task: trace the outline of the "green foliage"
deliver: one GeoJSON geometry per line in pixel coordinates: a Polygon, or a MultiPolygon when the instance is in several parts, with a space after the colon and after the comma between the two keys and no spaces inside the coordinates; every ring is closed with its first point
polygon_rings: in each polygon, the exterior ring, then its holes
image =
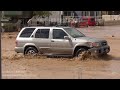
{"type": "Polygon", "coordinates": [[[33,11],[33,15],[36,16],[40,16],[47,17],[51,15],[52,15],[50,11],[33,11]]]}
{"type": "Polygon", "coordinates": [[[3,26],[3,27],[6,33],[7,32],[13,32],[18,31],[16,25],[12,23],[8,23],[3,26]]]}

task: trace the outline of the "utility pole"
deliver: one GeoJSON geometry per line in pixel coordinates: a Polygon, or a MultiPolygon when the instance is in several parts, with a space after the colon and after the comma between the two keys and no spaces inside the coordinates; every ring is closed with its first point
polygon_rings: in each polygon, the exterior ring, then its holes
{"type": "Polygon", "coordinates": [[[2,30],[1,23],[2,11],[0,11],[0,78],[2,78],[2,74],[1,71],[2,73],[1,65],[2,63],[1,60],[2,62],[1,57],[1,34],[2,30]]]}

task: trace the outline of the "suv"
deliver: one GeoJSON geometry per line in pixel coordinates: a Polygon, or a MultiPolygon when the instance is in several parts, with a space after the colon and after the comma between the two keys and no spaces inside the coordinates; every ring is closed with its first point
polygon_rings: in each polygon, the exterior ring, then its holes
{"type": "Polygon", "coordinates": [[[49,55],[62,56],[77,56],[77,57],[81,55],[83,51],[89,51],[98,55],[103,54],[107,54],[110,50],[110,46],[108,45],[106,40],[103,40],[95,38],[88,37],[86,36],[78,30],[74,28],[68,27],[24,27],[20,32],[17,37],[16,40],[16,44],[15,51],[18,53],[24,53],[24,55],[32,55],[41,54],[49,56],[49,55]]]}

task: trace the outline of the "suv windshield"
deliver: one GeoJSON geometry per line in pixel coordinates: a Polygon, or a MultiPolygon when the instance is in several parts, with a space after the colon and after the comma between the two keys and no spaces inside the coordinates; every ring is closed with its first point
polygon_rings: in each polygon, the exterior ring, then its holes
{"type": "Polygon", "coordinates": [[[85,37],[85,35],[76,29],[74,28],[64,28],[64,29],[68,34],[74,38],[85,37]]]}

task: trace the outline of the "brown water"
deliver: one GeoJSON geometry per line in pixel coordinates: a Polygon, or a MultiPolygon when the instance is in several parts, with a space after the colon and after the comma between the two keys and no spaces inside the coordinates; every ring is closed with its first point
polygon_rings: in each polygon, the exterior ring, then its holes
{"type": "Polygon", "coordinates": [[[97,27],[83,28],[79,30],[84,33],[86,35],[91,37],[95,37],[102,38],[106,39],[111,47],[111,50],[107,57],[91,58],[87,58],[87,60],[83,60],[67,58],[48,58],[44,56],[41,56],[33,58],[24,57],[22,54],[17,54],[14,52],[15,42],[15,38],[17,34],[18,33],[6,33],[2,34],[2,72],[3,78],[43,78],[57,79],[55,78],[61,79],[59,78],[66,79],[94,79],[98,78],[103,79],[111,79],[120,78],[120,47],[119,49],[120,41],[120,26],[112,26],[108,27],[97,27]],[[114,37],[111,36],[114,35],[114,37]]]}

